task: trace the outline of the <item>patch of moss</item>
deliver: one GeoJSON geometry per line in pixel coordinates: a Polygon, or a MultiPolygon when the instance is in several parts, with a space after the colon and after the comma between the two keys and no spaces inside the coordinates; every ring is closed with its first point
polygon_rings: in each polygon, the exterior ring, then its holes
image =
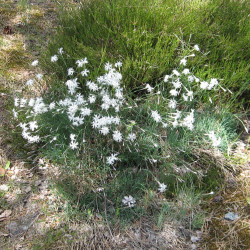
{"type": "Polygon", "coordinates": [[[8,4],[4,4],[1,0],[0,3],[0,26],[3,26],[7,23],[5,22],[9,20],[16,15],[17,12],[14,7],[13,9],[12,6],[8,4]]]}
{"type": "Polygon", "coordinates": [[[0,56],[0,74],[4,77],[8,78],[12,75],[13,71],[13,69],[20,69],[26,66],[27,64],[26,60],[28,57],[25,51],[24,51],[22,42],[18,40],[14,41],[7,41],[3,39],[2,38],[1,44],[2,46],[0,47],[1,51],[0,56]]]}

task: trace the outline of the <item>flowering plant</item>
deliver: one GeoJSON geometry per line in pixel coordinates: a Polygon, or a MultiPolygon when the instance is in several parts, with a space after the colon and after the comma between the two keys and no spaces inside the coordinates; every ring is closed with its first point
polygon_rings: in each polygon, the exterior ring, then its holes
{"type": "MultiPolygon", "coordinates": [[[[168,140],[168,131],[182,129],[190,131],[195,130],[196,98],[202,91],[208,92],[219,87],[226,91],[215,78],[208,81],[201,80],[186,67],[188,58],[196,56],[193,51],[200,51],[196,44],[190,54],[182,58],[179,67],[173,70],[171,74],[165,75],[159,83],[154,86],[146,84],[142,87],[142,92],[146,90],[148,94],[134,99],[129,97],[128,92],[123,87],[121,70],[122,62],[117,62],[113,65],[107,62],[104,66],[105,73],[94,79],[89,79],[88,59],[86,58],[76,60],[76,66],[67,68],[67,80],[61,84],[61,92],[58,99],[49,94],[28,99],[22,97],[14,99],[13,115],[18,120],[22,120],[19,124],[23,138],[27,140],[29,144],[37,142],[41,149],[48,148],[56,152],[56,160],[63,159],[66,167],[74,165],[81,166],[86,164],[90,166],[94,162],[103,169],[108,170],[123,166],[154,166],[169,157],[166,147],[168,140]],[[71,158],[67,159],[69,154],[71,158]]],[[[42,81],[44,75],[39,74],[26,82],[27,87],[31,89],[42,81]]],[[[212,142],[213,146],[218,147],[222,141],[213,130],[206,134],[212,142]]],[[[133,207],[136,200],[130,195],[123,198],[123,204],[133,207]]],[[[61,47],[56,55],[51,56],[51,62],[56,63],[65,53],[61,47]]],[[[167,184],[157,181],[159,185],[158,191],[163,194],[167,188],[167,184]]],[[[40,61],[36,60],[32,63],[33,68],[38,65],[40,61]]]]}
{"type": "MultiPolygon", "coordinates": [[[[101,147],[99,158],[105,165],[113,166],[120,160],[119,155],[126,159],[128,152],[144,156],[139,159],[157,161],[150,154],[157,154],[157,148],[162,137],[161,130],[171,128],[183,127],[190,130],[194,130],[195,112],[193,102],[197,93],[202,90],[211,90],[219,86],[218,80],[203,81],[190,72],[189,68],[183,68],[187,63],[187,59],[196,55],[192,54],[181,59],[179,69],[174,69],[170,75],[166,75],[161,83],[154,87],[146,84],[145,88],[149,93],[147,98],[151,103],[144,114],[138,117],[139,108],[135,100],[130,99],[124,92],[122,85],[122,76],[120,72],[123,63],[118,62],[113,65],[109,63],[105,63],[105,74],[98,77],[95,81],[87,79],[89,71],[86,67],[88,63],[87,57],[76,61],[76,70],[72,67],[68,68],[68,79],[62,87],[66,89],[64,95],[60,100],[47,101],[42,96],[28,99],[15,97],[14,104],[17,109],[13,109],[13,114],[17,119],[21,111],[25,114],[26,121],[19,124],[22,130],[22,136],[30,143],[42,142],[46,144],[57,144],[62,138],[67,146],[63,145],[65,150],[76,150],[79,154],[92,147],[101,147]],[[161,129],[153,131],[140,126],[140,119],[145,120],[149,127],[156,127],[161,125],[161,129]],[[56,128],[48,127],[56,118],[59,122],[56,128]],[[45,119],[49,124],[45,125],[45,119]],[[64,135],[60,133],[63,129],[64,135]]],[[[30,87],[41,80],[43,76],[39,73],[35,79],[28,80],[26,85],[30,87]]],[[[57,55],[51,56],[51,62],[55,63],[65,53],[61,47],[57,55]]],[[[39,62],[35,60],[31,66],[37,66],[39,62]]],[[[199,46],[195,45],[193,50],[199,51],[199,46]]]]}

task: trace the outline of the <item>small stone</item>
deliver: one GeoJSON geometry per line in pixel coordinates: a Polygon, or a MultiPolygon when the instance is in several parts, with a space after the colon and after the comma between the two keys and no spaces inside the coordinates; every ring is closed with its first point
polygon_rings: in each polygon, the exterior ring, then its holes
{"type": "Polygon", "coordinates": [[[201,239],[195,236],[191,236],[191,240],[194,244],[195,243],[197,242],[201,239]]]}
{"type": "Polygon", "coordinates": [[[6,230],[7,228],[12,238],[14,236],[20,235],[26,232],[35,221],[38,217],[40,215],[40,211],[39,213],[38,211],[34,213],[30,213],[24,216],[19,220],[17,221],[12,221],[6,226],[6,230]]]}
{"type": "Polygon", "coordinates": [[[26,193],[29,193],[31,191],[31,187],[29,185],[25,190],[26,193]]]}
{"type": "Polygon", "coordinates": [[[226,213],[224,218],[227,220],[232,221],[233,221],[239,218],[240,217],[236,214],[232,212],[228,212],[227,215],[226,213]]]}
{"type": "Polygon", "coordinates": [[[41,185],[42,181],[40,180],[36,180],[35,182],[35,186],[37,186],[41,185]]]}

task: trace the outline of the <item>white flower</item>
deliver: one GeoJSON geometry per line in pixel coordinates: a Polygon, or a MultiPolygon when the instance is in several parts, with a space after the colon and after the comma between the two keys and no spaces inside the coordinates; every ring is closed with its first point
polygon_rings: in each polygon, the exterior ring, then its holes
{"type": "Polygon", "coordinates": [[[187,62],[186,58],[184,58],[180,60],[180,65],[182,65],[186,66],[187,62]]]}
{"type": "Polygon", "coordinates": [[[184,93],[183,96],[184,101],[188,101],[188,95],[187,97],[184,93]]]}
{"type": "Polygon", "coordinates": [[[181,88],[182,83],[179,81],[179,78],[177,81],[173,81],[172,83],[175,88],[176,89],[181,88]]]}
{"type": "Polygon", "coordinates": [[[58,60],[58,56],[56,55],[55,55],[51,57],[51,62],[56,62],[58,60]]]}
{"type": "Polygon", "coordinates": [[[68,76],[70,76],[74,74],[74,69],[73,68],[69,68],[68,71],[68,76]]]}
{"type": "Polygon", "coordinates": [[[200,80],[200,79],[194,76],[195,81],[197,84],[200,80]]]}
{"type": "Polygon", "coordinates": [[[191,73],[190,72],[188,68],[186,68],[181,72],[184,74],[186,75],[191,73]]]}
{"type": "Polygon", "coordinates": [[[34,82],[34,80],[33,79],[29,79],[26,83],[27,86],[32,86],[34,82]]]}
{"type": "Polygon", "coordinates": [[[118,153],[114,153],[116,154],[111,154],[111,156],[107,157],[107,164],[109,165],[113,165],[115,162],[116,161],[120,159],[117,157],[118,153]]]}
{"type": "Polygon", "coordinates": [[[120,118],[118,117],[112,117],[112,123],[116,124],[117,126],[120,122],[120,118]]]}
{"type": "Polygon", "coordinates": [[[182,122],[182,126],[184,126],[191,130],[193,130],[194,126],[193,124],[194,122],[194,110],[192,109],[189,115],[184,118],[182,122]]]}
{"type": "Polygon", "coordinates": [[[84,59],[77,60],[76,63],[78,66],[78,67],[82,67],[83,65],[88,63],[86,56],[84,59]]]}
{"type": "Polygon", "coordinates": [[[50,103],[49,108],[50,110],[54,109],[56,105],[55,106],[55,102],[51,102],[53,103],[50,103]]]}
{"type": "Polygon", "coordinates": [[[188,90],[187,95],[190,99],[191,102],[193,99],[193,91],[189,91],[188,90]]]}
{"type": "Polygon", "coordinates": [[[155,111],[150,111],[152,112],[151,115],[155,122],[156,120],[157,123],[161,121],[162,119],[160,115],[157,110],[155,111]]]}
{"type": "Polygon", "coordinates": [[[194,50],[199,51],[200,51],[200,49],[198,45],[196,45],[198,44],[194,45],[194,50]]]}
{"type": "Polygon", "coordinates": [[[14,106],[17,106],[15,107],[19,106],[19,100],[20,102],[19,98],[15,98],[14,101],[14,106]]]}
{"type": "Polygon", "coordinates": [[[81,115],[85,116],[89,116],[91,114],[92,110],[88,108],[82,108],[80,109],[81,115]]]}
{"type": "Polygon", "coordinates": [[[73,150],[78,148],[78,143],[75,138],[77,136],[74,134],[70,134],[70,138],[71,140],[70,145],[69,145],[72,150],[73,148],[73,150]]]}
{"type": "Polygon", "coordinates": [[[36,78],[39,80],[41,80],[43,76],[43,75],[39,73],[39,74],[36,75],[36,78]]]}
{"type": "Polygon", "coordinates": [[[107,110],[111,107],[110,106],[108,103],[103,103],[101,106],[101,107],[103,110],[107,110]]]}
{"type": "Polygon", "coordinates": [[[122,75],[120,73],[110,69],[110,71],[102,76],[98,77],[97,80],[98,83],[104,86],[106,85],[113,86],[115,88],[119,88],[120,86],[120,82],[122,78],[122,75]]]}
{"type": "Polygon", "coordinates": [[[97,91],[99,89],[98,86],[98,85],[91,81],[88,81],[86,84],[89,89],[93,91],[97,91]]]}
{"type": "Polygon", "coordinates": [[[29,124],[25,123],[20,123],[19,125],[22,129],[26,131],[28,129],[27,126],[29,124]]]}
{"type": "Polygon", "coordinates": [[[89,70],[88,69],[84,69],[81,73],[82,76],[87,76],[89,72],[89,70]]]}
{"type": "Polygon", "coordinates": [[[173,99],[171,99],[168,104],[168,107],[174,109],[175,109],[177,105],[177,101],[173,99]]]}
{"type": "Polygon", "coordinates": [[[210,90],[214,87],[218,85],[218,80],[214,78],[213,77],[210,81],[210,83],[208,87],[209,91],[210,90]]]}
{"type": "Polygon", "coordinates": [[[171,97],[172,96],[176,96],[180,93],[175,89],[174,89],[170,90],[171,97]]]}
{"type": "Polygon", "coordinates": [[[77,78],[76,78],[72,80],[67,80],[67,82],[65,84],[67,85],[69,94],[73,95],[74,93],[75,95],[76,89],[77,88],[79,83],[77,82],[77,78]]]}
{"type": "Polygon", "coordinates": [[[215,135],[214,131],[210,131],[209,134],[207,134],[210,139],[211,140],[214,147],[218,147],[221,143],[221,139],[219,136],[218,140],[215,135]]]}
{"type": "Polygon", "coordinates": [[[172,121],[172,123],[173,127],[177,127],[179,124],[176,118],[173,123],[172,121]]]}
{"type": "Polygon", "coordinates": [[[165,75],[164,80],[162,81],[167,82],[170,77],[169,75],[165,75]]]}
{"type": "Polygon", "coordinates": [[[121,99],[123,99],[123,92],[122,88],[116,88],[116,90],[115,94],[116,98],[121,99]]]}
{"type": "Polygon", "coordinates": [[[200,88],[203,89],[207,89],[209,85],[208,82],[204,81],[203,80],[200,84],[200,88]]]}
{"type": "Polygon", "coordinates": [[[88,99],[89,103],[94,103],[96,100],[96,96],[94,95],[90,95],[88,99]]]}
{"type": "Polygon", "coordinates": [[[127,137],[127,139],[131,141],[131,142],[135,141],[136,137],[136,134],[134,133],[129,133],[127,137]]]}
{"type": "Polygon", "coordinates": [[[118,131],[117,130],[113,132],[113,139],[118,142],[121,142],[123,138],[122,139],[122,134],[118,131]]]}
{"type": "Polygon", "coordinates": [[[160,193],[164,193],[166,191],[167,187],[168,186],[163,183],[158,182],[159,186],[158,190],[160,193]]]}
{"type": "Polygon", "coordinates": [[[163,129],[164,128],[165,128],[169,125],[166,123],[162,122],[163,129]]]}
{"type": "Polygon", "coordinates": [[[106,135],[109,133],[109,128],[106,126],[105,126],[101,127],[101,129],[99,131],[101,134],[106,135]]]}
{"type": "Polygon", "coordinates": [[[74,141],[71,141],[70,146],[71,149],[73,150],[78,148],[78,142],[74,141]]]}
{"type": "Polygon", "coordinates": [[[26,105],[27,101],[25,98],[21,98],[20,101],[20,107],[24,107],[26,105]]]}
{"type": "Polygon", "coordinates": [[[38,136],[28,136],[28,138],[27,139],[29,143],[36,143],[40,141],[40,137],[38,136]]]}
{"type": "Polygon", "coordinates": [[[33,66],[37,66],[38,64],[38,60],[34,60],[31,64],[33,66]]]}
{"type": "Polygon", "coordinates": [[[109,62],[105,63],[104,67],[105,65],[105,70],[108,71],[110,71],[112,68],[112,64],[111,64],[109,62]]]}
{"type": "Polygon", "coordinates": [[[180,76],[180,73],[176,70],[174,70],[172,71],[174,75],[179,76],[180,76]]]}
{"type": "Polygon", "coordinates": [[[148,84],[147,83],[145,88],[150,94],[152,92],[154,88],[152,87],[148,84]]]}
{"type": "Polygon", "coordinates": [[[119,69],[122,67],[122,62],[119,61],[115,63],[115,67],[119,69]]]}
{"type": "Polygon", "coordinates": [[[189,82],[193,82],[194,80],[195,79],[193,75],[189,75],[188,78],[188,79],[189,82]]]}
{"type": "Polygon", "coordinates": [[[129,196],[125,196],[122,200],[122,201],[124,205],[128,205],[130,208],[135,206],[136,201],[130,194],[129,196]]]}
{"type": "Polygon", "coordinates": [[[48,111],[48,110],[42,99],[43,98],[36,98],[35,103],[33,107],[33,112],[34,110],[35,115],[44,113],[48,111]]]}
{"type": "Polygon", "coordinates": [[[29,101],[28,105],[31,107],[33,107],[35,103],[35,101],[32,97],[29,101]]]}
{"type": "Polygon", "coordinates": [[[16,109],[12,109],[13,114],[14,118],[17,118],[18,117],[18,113],[14,110],[16,109]]]}
{"type": "Polygon", "coordinates": [[[76,96],[76,104],[79,105],[85,104],[86,102],[84,99],[84,98],[79,92],[76,96]]]}
{"type": "Polygon", "coordinates": [[[29,126],[31,131],[33,131],[38,128],[37,121],[31,121],[30,123],[29,121],[29,126]]]}
{"type": "Polygon", "coordinates": [[[181,111],[177,110],[176,109],[176,113],[173,113],[171,114],[174,119],[179,119],[181,116],[181,111]]]}
{"type": "Polygon", "coordinates": [[[58,52],[61,56],[64,52],[62,47],[58,49],[58,52]]]}

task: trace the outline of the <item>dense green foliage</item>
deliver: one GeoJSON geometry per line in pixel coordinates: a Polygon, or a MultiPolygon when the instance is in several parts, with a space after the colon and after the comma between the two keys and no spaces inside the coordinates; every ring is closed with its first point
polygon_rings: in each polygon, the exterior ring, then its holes
{"type": "MultiPolygon", "coordinates": [[[[224,100],[230,98],[230,105],[242,103],[246,106],[248,105],[249,87],[248,61],[249,55],[248,45],[249,35],[249,21],[248,16],[250,4],[246,1],[237,1],[225,0],[187,1],[165,0],[160,1],[146,0],[130,0],[126,1],[120,0],[104,1],[97,0],[88,2],[83,1],[80,9],[65,8],[65,11],[61,10],[61,25],[55,38],[49,45],[49,54],[53,55],[60,46],[64,47],[68,54],[68,60],[60,65],[64,69],[71,64],[77,59],[87,55],[91,64],[91,70],[95,76],[99,74],[102,62],[122,60],[123,64],[122,73],[124,77],[124,84],[134,91],[139,86],[146,82],[155,85],[161,76],[172,71],[178,64],[182,49],[187,45],[181,41],[188,41],[194,44],[198,44],[206,56],[198,56],[187,65],[202,78],[208,78],[215,77],[222,80],[223,84],[233,91],[235,95],[223,95],[224,100]]],[[[59,69],[57,74],[61,76],[67,71],[59,69]]]]}

